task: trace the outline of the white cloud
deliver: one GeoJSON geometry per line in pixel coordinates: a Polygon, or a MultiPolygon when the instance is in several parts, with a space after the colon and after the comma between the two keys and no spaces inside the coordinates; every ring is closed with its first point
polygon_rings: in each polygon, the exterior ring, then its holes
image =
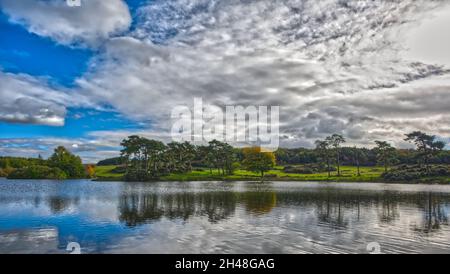
{"type": "Polygon", "coordinates": [[[20,123],[42,124],[56,126],[64,125],[64,118],[67,110],[61,102],[69,101],[65,94],[54,89],[48,86],[43,80],[39,80],[27,75],[18,75],[7,73],[0,71],[0,120],[9,122],[20,123]]]}
{"type": "Polygon", "coordinates": [[[89,99],[81,93],[71,94],[73,91],[67,89],[62,87],[52,87],[46,78],[38,78],[25,74],[16,74],[3,72],[0,67],[0,121],[16,123],[37,124],[55,126],[60,126],[64,125],[67,107],[95,107],[89,99]]]}
{"type": "Polygon", "coordinates": [[[202,97],[206,102],[221,105],[280,105],[285,145],[311,145],[314,140],[332,132],[347,134],[352,141],[362,143],[369,130],[375,132],[374,136],[386,137],[386,133],[396,140],[401,140],[400,130],[417,129],[438,130],[424,124],[424,119],[435,126],[444,125],[439,117],[450,115],[450,111],[445,108],[432,112],[432,103],[442,100],[446,86],[434,87],[433,80],[426,86],[408,91],[404,90],[408,85],[430,79],[438,79],[449,72],[444,66],[424,64],[400,58],[404,48],[403,39],[408,31],[418,26],[423,17],[446,5],[446,1],[339,1],[335,0],[317,1],[221,1],[154,1],[138,10],[137,26],[131,36],[112,39],[106,44],[105,51],[93,61],[92,69],[77,83],[98,100],[111,104],[121,112],[137,119],[152,120],[154,129],[167,132],[170,126],[169,114],[173,107],[180,104],[192,104],[194,97],[202,97]],[[409,121],[410,126],[392,130],[398,121],[409,121]],[[313,119],[308,116],[314,113],[320,114],[321,118],[313,119]],[[420,100],[428,86],[427,100],[420,100]],[[396,118],[388,117],[389,113],[395,114],[396,118]]]}
{"type": "Polygon", "coordinates": [[[423,20],[423,24],[409,33],[406,42],[406,46],[411,49],[405,53],[405,58],[420,60],[424,62],[444,64],[450,68],[450,53],[448,49],[450,48],[450,36],[445,34],[450,33],[450,6],[443,8],[431,16],[423,20]]]}
{"type": "Polygon", "coordinates": [[[411,31],[417,28],[424,19],[449,6],[447,1],[410,0],[376,1],[369,0],[351,1],[329,0],[238,1],[181,0],[171,1],[155,0],[138,9],[135,28],[121,36],[109,37],[115,33],[129,28],[129,22],[122,1],[95,1],[79,10],[69,10],[51,1],[32,9],[16,1],[0,0],[12,20],[23,23],[33,32],[50,37],[64,44],[82,43],[95,44],[106,37],[98,54],[92,61],[89,71],[75,82],[79,85],[77,92],[89,97],[90,101],[108,104],[127,116],[140,121],[151,121],[151,129],[137,132],[95,132],[90,135],[95,141],[113,147],[129,134],[136,133],[163,140],[168,140],[171,126],[170,113],[173,107],[182,104],[192,105],[194,97],[202,97],[204,102],[219,105],[281,105],[282,146],[311,146],[315,139],[334,132],[346,135],[351,143],[367,145],[375,139],[389,139],[402,146],[403,133],[412,130],[423,130],[443,136],[449,133],[450,109],[448,105],[449,69],[445,62],[428,64],[421,58],[406,58],[407,45],[405,41],[411,31]],[[60,26],[49,19],[62,20],[60,26]]]}
{"type": "Polygon", "coordinates": [[[50,0],[46,1],[38,0],[0,0],[0,5],[2,9],[9,17],[10,21],[23,25],[31,32],[43,36],[51,38],[59,43],[67,45],[76,44],[95,46],[100,42],[112,35],[127,31],[131,23],[131,16],[129,12],[128,7],[123,0],[110,0],[106,1],[98,0],[92,0],[82,1],[81,7],[72,7],[68,6],[65,0],[50,0]]]}

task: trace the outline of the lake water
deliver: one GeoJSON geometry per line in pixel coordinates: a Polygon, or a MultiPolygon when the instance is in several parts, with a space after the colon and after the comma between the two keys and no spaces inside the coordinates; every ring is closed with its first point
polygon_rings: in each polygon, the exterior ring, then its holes
{"type": "Polygon", "coordinates": [[[267,182],[263,183],[239,182],[169,182],[147,183],[97,182],[81,180],[59,182],[55,181],[0,180],[0,253],[67,253],[66,248],[69,242],[78,242],[82,253],[312,253],[368,253],[367,245],[374,242],[379,244],[382,253],[450,253],[450,229],[448,219],[450,212],[450,186],[402,185],[344,183],[267,182]]]}

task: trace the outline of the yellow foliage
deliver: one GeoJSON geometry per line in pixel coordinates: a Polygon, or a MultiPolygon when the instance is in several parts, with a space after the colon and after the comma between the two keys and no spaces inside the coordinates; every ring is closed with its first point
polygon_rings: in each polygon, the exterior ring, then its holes
{"type": "Polygon", "coordinates": [[[86,168],[86,172],[89,178],[93,178],[95,175],[95,166],[91,165],[87,165],[86,168]]]}
{"type": "Polygon", "coordinates": [[[275,166],[276,162],[276,158],[274,153],[270,151],[264,151],[264,149],[260,147],[246,147],[248,148],[243,148],[243,150],[242,150],[245,157],[246,158],[250,158],[253,156],[251,155],[264,154],[264,155],[265,158],[269,158],[273,163],[275,166]]]}

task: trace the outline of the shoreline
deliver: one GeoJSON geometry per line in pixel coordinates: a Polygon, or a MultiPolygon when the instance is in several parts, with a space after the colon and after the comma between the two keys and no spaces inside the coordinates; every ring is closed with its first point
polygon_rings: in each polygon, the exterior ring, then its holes
{"type": "MultiPolygon", "coordinates": [[[[415,185],[419,184],[424,185],[450,185],[447,181],[436,181],[432,179],[427,180],[409,181],[396,181],[374,180],[344,180],[346,179],[338,180],[331,179],[329,180],[309,180],[311,179],[300,180],[297,178],[275,178],[277,179],[269,178],[262,181],[255,178],[234,178],[230,179],[226,178],[219,179],[221,178],[209,179],[202,178],[183,180],[178,180],[163,178],[158,179],[146,181],[141,181],[141,183],[166,182],[188,182],[192,181],[199,182],[215,182],[219,181],[226,182],[234,182],[238,181],[245,182],[294,182],[303,183],[307,182],[322,183],[366,183],[370,184],[374,183],[389,184],[406,184],[415,185]]],[[[114,178],[95,178],[90,181],[97,182],[136,182],[134,181],[127,181],[122,179],[114,178]]]]}
{"type": "Polygon", "coordinates": [[[122,178],[107,177],[97,178],[63,179],[65,180],[47,179],[9,179],[5,177],[0,177],[1,180],[10,181],[33,180],[31,181],[48,180],[59,181],[63,182],[77,180],[89,180],[93,182],[116,182],[133,183],[138,182],[142,183],[165,182],[212,182],[216,182],[220,181],[225,182],[235,182],[239,181],[244,182],[295,182],[302,183],[306,182],[323,183],[366,183],[371,184],[373,183],[390,184],[431,185],[450,185],[448,181],[440,181],[435,178],[425,178],[421,180],[413,181],[387,181],[379,179],[367,180],[362,179],[360,180],[348,180],[349,178],[344,177],[340,180],[333,179],[327,180],[320,180],[306,179],[302,180],[297,178],[267,178],[262,181],[257,178],[248,178],[244,177],[238,178],[190,178],[185,180],[164,178],[146,181],[127,181],[122,178]]]}

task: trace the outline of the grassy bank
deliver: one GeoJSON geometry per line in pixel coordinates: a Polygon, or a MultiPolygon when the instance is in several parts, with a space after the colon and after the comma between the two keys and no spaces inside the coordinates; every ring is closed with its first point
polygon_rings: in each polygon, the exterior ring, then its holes
{"type": "MultiPolygon", "coordinates": [[[[380,167],[361,167],[360,170],[361,176],[357,176],[357,167],[345,166],[341,168],[341,177],[337,176],[336,172],[332,172],[332,176],[329,178],[327,173],[306,174],[295,174],[283,172],[283,167],[279,166],[272,170],[266,173],[266,180],[275,181],[331,181],[354,182],[374,182],[381,181],[381,174],[383,173],[384,169],[380,167]]],[[[250,181],[261,180],[258,174],[244,170],[236,170],[233,175],[221,176],[217,170],[201,169],[197,169],[193,171],[185,174],[172,174],[160,178],[160,180],[167,181],[200,181],[221,180],[250,181]]],[[[113,172],[116,166],[98,166],[96,169],[96,176],[98,180],[106,181],[123,180],[123,174],[113,172]]]]}
{"type": "Polygon", "coordinates": [[[110,165],[108,166],[96,166],[95,169],[95,177],[100,180],[122,180],[124,174],[114,172],[114,169],[118,166],[110,165]]]}

